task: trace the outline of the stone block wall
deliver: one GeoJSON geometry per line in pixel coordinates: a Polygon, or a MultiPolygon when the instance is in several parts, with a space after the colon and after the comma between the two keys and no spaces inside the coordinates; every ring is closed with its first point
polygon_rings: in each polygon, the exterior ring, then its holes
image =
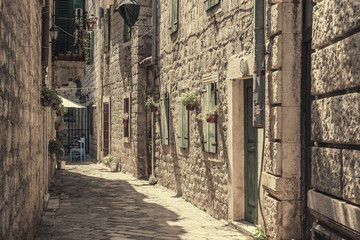
{"type": "MultiPolygon", "coordinates": [[[[42,83],[41,59],[42,13],[43,1],[31,0],[24,6],[24,1],[0,1],[0,239],[16,240],[21,239],[33,239],[39,223],[44,204],[44,198],[49,186],[49,173],[53,173],[52,165],[48,162],[47,147],[50,136],[54,136],[54,123],[55,113],[50,110],[43,110],[40,101],[40,94],[42,83]]],[[[51,66],[50,65],[47,83],[50,84],[51,74],[51,66]]]]}
{"type": "Polygon", "coordinates": [[[191,203],[220,219],[228,219],[229,195],[229,160],[228,151],[229,145],[227,141],[229,116],[227,99],[228,95],[227,82],[228,60],[234,55],[239,54],[250,55],[253,50],[253,18],[254,10],[253,1],[239,0],[232,0],[228,1],[220,1],[219,5],[206,11],[204,1],[179,1],[179,12],[178,31],[170,35],[169,29],[171,1],[158,1],[159,17],[158,29],[159,59],[159,83],[160,95],[166,92],[170,93],[169,129],[169,145],[161,145],[161,135],[159,126],[157,127],[156,156],[156,173],[159,183],[187,197],[191,203]],[[189,149],[179,148],[178,137],[180,133],[178,128],[180,113],[180,109],[176,99],[179,95],[179,91],[186,88],[190,90],[201,91],[205,78],[217,82],[217,101],[220,105],[220,113],[217,123],[217,153],[207,153],[202,150],[202,122],[196,119],[196,115],[201,112],[201,106],[189,114],[189,149]]]}
{"type": "Polygon", "coordinates": [[[301,161],[300,115],[301,93],[301,53],[302,25],[302,1],[285,1],[271,0],[266,2],[265,28],[266,36],[266,78],[265,137],[264,168],[262,184],[264,189],[263,200],[265,221],[270,239],[301,239],[301,193],[300,181],[301,161]]]}
{"type": "MultiPolygon", "coordinates": [[[[356,212],[360,212],[359,189],[359,174],[358,170],[360,146],[360,78],[358,65],[360,53],[360,18],[358,13],[360,9],[360,2],[356,0],[341,2],[333,0],[317,2],[313,10],[312,48],[315,50],[311,57],[311,93],[313,97],[311,112],[311,138],[315,145],[312,149],[312,186],[316,191],[326,193],[322,198],[326,198],[328,202],[337,202],[328,206],[326,211],[313,202],[308,203],[311,209],[318,214],[317,217],[321,219],[321,216],[329,217],[329,212],[341,212],[346,213],[350,208],[356,212]],[[347,201],[353,205],[345,204],[341,199],[347,201]]],[[[360,224],[360,219],[354,214],[346,216],[353,223],[345,226],[356,231],[352,226],[360,224]]],[[[342,228],[345,222],[338,221],[338,217],[330,216],[338,224],[332,225],[342,228]]],[[[310,190],[309,197],[314,196],[319,193],[310,190]]]]}
{"type": "MultiPolygon", "coordinates": [[[[110,122],[109,153],[117,158],[121,165],[121,169],[137,177],[147,176],[147,163],[148,159],[146,151],[147,143],[147,132],[150,115],[146,113],[145,104],[147,93],[147,83],[151,77],[147,74],[146,68],[140,68],[139,63],[145,58],[151,56],[151,19],[152,13],[150,0],[143,0],[138,2],[141,6],[138,25],[131,28],[131,38],[128,42],[123,42],[124,22],[119,13],[114,11],[116,7],[120,4],[120,1],[116,1],[110,6],[110,50],[104,54],[104,19],[101,19],[102,24],[97,26],[94,32],[95,38],[95,57],[94,62],[91,66],[87,66],[85,77],[85,84],[90,85],[96,84],[96,89],[95,93],[92,97],[96,100],[96,124],[98,160],[103,159],[103,103],[110,103],[110,122]],[[124,125],[119,117],[124,111],[124,98],[130,99],[130,132],[129,137],[125,137],[124,132],[124,125]]],[[[95,11],[100,7],[98,1],[92,1],[87,1],[89,8],[95,11]]]]}

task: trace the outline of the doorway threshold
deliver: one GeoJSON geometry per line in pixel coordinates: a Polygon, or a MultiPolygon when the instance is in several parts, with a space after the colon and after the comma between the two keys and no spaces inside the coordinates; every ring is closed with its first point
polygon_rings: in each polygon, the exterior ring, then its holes
{"type": "Polygon", "coordinates": [[[231,221],[230,223],[229,221],[229,226],[244,234],[249,235],[247,236],[253,237],[253,235],[255,232],[256,226],[253,224],[249,222],[243,221],[231,221]]]}

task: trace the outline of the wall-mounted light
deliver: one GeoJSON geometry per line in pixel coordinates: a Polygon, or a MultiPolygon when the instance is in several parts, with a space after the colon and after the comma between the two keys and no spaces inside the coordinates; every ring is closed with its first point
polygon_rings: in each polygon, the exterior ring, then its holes
{"type": "Polygon", "coordinates": [[[55,25],[52,25],[52,26],[49,31],[50,33],[51,41],[54,42],[57,40],[59,32],[59,28],[55,25]]]}

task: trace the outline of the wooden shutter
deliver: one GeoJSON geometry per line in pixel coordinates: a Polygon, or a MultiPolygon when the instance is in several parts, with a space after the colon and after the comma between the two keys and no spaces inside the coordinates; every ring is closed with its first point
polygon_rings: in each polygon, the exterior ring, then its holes
{"type": "Polygon", "coordinates": [[[169,95],[168,93],[164,93],[161,99],[161,104],[160,108],[161,112],[161,134],[162,144],[164,145],[168,145],[169,143],[169,95]]]}
{"type": "Polygon", "coordinates": [[[104,22],[104,51],[105,53],[109,51],[110,49],[110,10],[109,8],[106,12],[104,22]]]}
{"type": "Polygon", "coordinates": [[[179,0],[171,0],[171,4],[170,19],[170,32],[171,34],[177,31],[178,29],[178,20],[179,4],[179,0]]]}
{"type": "Polygon", "coordinates": [[[123,42],[126,42],[130,40],[131,36],[131,29],[124,21],[124,25],[123,38],[123,42]]]}
{"type": "MultiPolygon", "coordinates": [[[[184,104],[179,104],[180,113],[179,120],[179,137],[178,135],[179,141],[179,146],[183,148],[188,148],[189,146],[189,113],[186,109],[186,106],[182,105],[184,104]]],[[[179,91],[179,95],[180,95],[184,92],[186,92],[189,90],[187,89],[179,91]]]]}
{"type": "MultiPolygon", "coordinates": [[[[209,123],[205,120],[203,120],[202,131],[203,129],[203,141],[202,139],[203,146],[203,150],[206,152],[216,153],[217,149],[217,123],[209,123]]],[[[216,104],[216,83],[208,83],[203,87],[202,96],[202,111],[204,112],[211,109],[215,109],[214,108],[216,104]]]]}

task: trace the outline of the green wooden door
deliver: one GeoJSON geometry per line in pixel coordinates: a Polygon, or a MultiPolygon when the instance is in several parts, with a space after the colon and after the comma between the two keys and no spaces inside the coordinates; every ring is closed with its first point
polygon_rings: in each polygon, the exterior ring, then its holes
{"type": "Polygon", "coordinates": [[[257,132],[252,123],[253,116],[252,93],[253,90],[252,85],[252,79],[244,80],[244,103],[245,107],[244,116],[245,132],[244,136],[245,148],[245,220],[252,223],[257,223],[257,201],[258,197],[257,174],[257,132]]]}

